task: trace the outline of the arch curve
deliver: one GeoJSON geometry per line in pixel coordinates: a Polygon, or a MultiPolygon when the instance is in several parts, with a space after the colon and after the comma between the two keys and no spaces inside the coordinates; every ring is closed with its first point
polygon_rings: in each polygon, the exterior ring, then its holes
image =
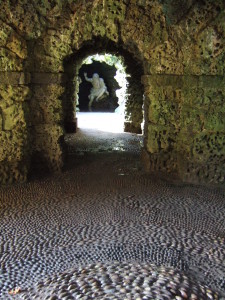
{"type": "Polygon", "coordinates": [[[141,133],[142,113],[143,99],[143,95],[144,91],[141,82],[141,78],[144,74],[143,65],[143,61],[135,59],[133,55],[128,51],[124,49],[121,45],[115,43],[115,42],[104,39],[98,38],[93,40],[91,44],[89,42],[80,49],[68,57],[65,58],[64,63],[64,69],[70,79],[68,80],[67,89],[71,91],[70,96],[66,95],[66,99],[70,99],[65,108],[65,112],[67,120],[72,120],[75,116],[70,114],[75,110],[74,105],[76,105],[76,99],[78,87],[78,73],[84,59],[85,59],[89,56],[96,54],[105,54],[105,53],[117,56],[122,60],[128,74],[129,74],[127,91],[128,97],[126,101],[127,107],[125,118],[127,120],[125,123],[125,131],[141,133]]]}
{"type": "Polygon", "coordinates": [[[225,181],[224,158],[224,76],[225,72],[224,59],[225,55],[224,44],[224,1],[177,1],[163,0],[111,1],[99,0],[73,1],[69,0],[61,1],[55,0],[50,2],[24,0],[16,2],[12,5],[7,1],[0,2],[0,27],[3,33],[0,40],[0,97],[0,140],[4,150],[0,154],[0,171],[2,182],[17,180],[25,180],[30,164],[30,157],[38,154],[36,161],[43,160],[50,170],[60,170],[63,164],[63,146],[64,120],[73,110],[69,85],[71,72],[68,63],[79,61],[80,51],[88,55],[88,51],[95,53],[100,51],[119,54],[125,58],[127,67],[132,69],[133,79],[138,71],[138,84],[143,83],[145,120],[145,148],[144,157],[146,166],[150,170],[176,174],[181,178],[193,182],[208,182],[217,183],[225,181]]]}

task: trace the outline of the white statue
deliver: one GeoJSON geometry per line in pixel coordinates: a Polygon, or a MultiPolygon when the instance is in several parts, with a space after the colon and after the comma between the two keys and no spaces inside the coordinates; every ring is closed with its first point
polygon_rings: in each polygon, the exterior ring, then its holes
{"type": "Polygon", "coordinates": [[[87,73],[84,73],[85,80],[92,83],[93,86],[88,97],[90,100],[88,106],[89,106],[89,110],[91,111],[91,107],[94,100],[95,98],[97,102],[99,99],[105,94],[109,95],[108,91],[103,79],[98,77],[100,76],[96,73],[93,74],[92,78],[88,78],[87,75],[87,73]]]}

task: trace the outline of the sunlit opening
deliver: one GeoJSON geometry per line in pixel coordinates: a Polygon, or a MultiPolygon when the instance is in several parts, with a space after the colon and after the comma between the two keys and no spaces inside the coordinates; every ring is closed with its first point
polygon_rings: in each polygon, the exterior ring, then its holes
{"type": "Polygon", "coordinates": [[[82,113],[83,112],[79,112],[77,113],[78,121],[78,128],[83,129],[97,130],[112,133],[123,133],[124,129],[124,116],[118,113],[100,113],[96,112],[94,113],[90,112],[86,112],[82,113]]]}

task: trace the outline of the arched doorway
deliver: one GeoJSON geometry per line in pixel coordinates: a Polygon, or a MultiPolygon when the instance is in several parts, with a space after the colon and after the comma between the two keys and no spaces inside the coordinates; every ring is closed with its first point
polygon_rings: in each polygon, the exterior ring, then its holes
{"type": "MultiPolygon", "coordinates": [[[[94,61],[91,65],[92,66],[84,64],[85,59],[89,58],[95,54],[97,49],[99,55],[109,55],[119,58],[123,62],[126,74],[126,88],[122,90],[125,93],[124,98],[124,112],[123,131],[133,133],[142,134],[143,125],[143,101],[144,89],[141,82],[141,77],[143,74],[143,63],[134,58],[132,54],[122,48],[120,48],[114,43],[99,39],[94,41],[93,42],[92,48],[88,45],[84,45],[81,49],[65,59],[64,64],[65,71],[69,79],[67,83],[65,92],[63,96],[64,109],[65,113],[65,132],[70,134],[76,132],[77,118],[78,116],[78,128],[79,126],[79,114],[77,111],[77,106],[79,102],[79,110],[88,111],[88,96],[91,86],[87,87],[83,76],[83,72],[87,72],[90,78],[94,72],[99,73],[104,80],[109,90],[109,97],[114,98],[115,103],[111,112],[114,112],[119,105],[119,101],[117,97],[116,92],[119,86],[116,81],[112,82],[113,77],[112,74],[116,75],[116,71],[115,67],[107,65],[107,63],[94,61]],[[83,99],[80,98],[82,97],[86,98],[86,102],[82,103],[83,99]],[[84,87],[80,85],[82,80],[84,87]],[[79,93],[81,89],[83,93],[79,93]]],[[[95,128],[94,124],[92,128],[90,125],[91,129],[95,128]]],[[[110,130],[106,124],[107,130],[110,130]]],[[[118,148],[117,146],[113,147],[114,149],[118,148]]]]}
{"type": "MultiPolygon", "coordinates": [[[[67,83],[66,90],[64,97],[65,125],[66,132],[74,132],[75,128],[74,122],[75,122],[76,109],[75,108],[78,102],[79,92],[80,77],[83,76],[82,69],[83,61],[92,55],[96,54],[96,53],[105,55],[107,53],[113,56],[118,57],[121,59],[124,65],[127,76],[126,96],[124,95],[125,100],[124,120],[125,118],[124,127],[124,132],[142,133],[143,113],[143,102],[144,88],[141,82],[141,77],[144,73],[143,66],[143,61],[137,59],[132,54],[113,42],[100,39],[97,39],[92,41],[94,45],[90,46],[89,43],[65,59],[64,64],[65,71],[70,79],[67,83]]],[[[113,84],[109,84],[111,93],[115,98],[115,92],[117,87],[113,86],[113,84]]],[[[104,68],[102,63],[98,65],[99,70],[104,68]]],[[[110,81],[107,74],[103,80],[110,81]]],[[[89,92],[86,88],[86,93],[85,97],[87,98],[89,92]]],[[[118,100],[114,100],[114,106],[116,106],[118,100]]]]}
{"type": "MultiPolygon", "coordinates": [[[[76,98],[70,90],[75,89],[73,81],[77,73],[73,70],[69,71],[66,61],[79,63],[83,58],[96,53],[113,53],[125,57],[127,67],[133,70],[130,87],[138,87],[129,92],[131,102],[137,104],[136,112],[142,104],[144,93],[140,92],[140,104],[137,100],[141,73],[145,97],[145,138],[146,162],[151,170],[178,174],[180,178],[193,182],[210,182],[214,183],[225,182],[223,163],[224,119],[222,107],[224,96],[222,75],[224,71],[223,33],[224,1],[211,2],[203,1],[193,4],[174,6],[164,1],[99,1],[56,1],[51,5],[42,3],[41,7],[34,1],[26,7],[26,23],[24,19],[24,6],[19,2],[14,5],[4,1],[2,8],[2,25],[3,33],[1,63],[2,102],[0,119],[2,149],[1,154],[1,182],[8,182],[26,180],[27,174],[34,164],[33,156],[38,165],[47,165],[48,169],[56,171],[61,169],[63,164],[63,140],[65,124],[71,126],[74,120],[74,102],[70,98],[76,98]],[[139,79],[134,75],[139,72],[139,79]],[[207,20],[204,26],[202,20],[207,20]],[[208,153],[203,158],[202,153],[208,153]]],[[[129,118],[126,125],[130,131],[138,128],[130,106],[129,118]]]]}
{"type": "Polygon", "coordinates": [[[82,64],[79,70],[79,89],[77,94],[76,113],[79,128],[88,128],[111,132],[124,132],[125,107],[127,98],[127,84],[128,86],[127,77],[130,76],[126,72],[122,57],[109,54],[100,55],[96,55],[90,56],[83,60],[82,64]],[[92,79],[93,74],[98,74],[100,81],[103,85],[104,94],[97,100],[91,101],[89,96],[92,92],[92,84],[86,80],[84,75],[85,73],[92,79]]]}

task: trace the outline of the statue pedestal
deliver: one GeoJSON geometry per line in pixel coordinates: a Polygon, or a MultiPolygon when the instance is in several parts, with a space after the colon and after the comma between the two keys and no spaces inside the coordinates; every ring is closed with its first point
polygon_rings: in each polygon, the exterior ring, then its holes
{"type": "Polygon", "coordinates": [[[109,98],[111,97],[107,96],[102,99],[98,101],[94,100],[92,104],[91,108],[93,112],[114,112],[115,110],[118,106],[117,99],[109,98]]]}

